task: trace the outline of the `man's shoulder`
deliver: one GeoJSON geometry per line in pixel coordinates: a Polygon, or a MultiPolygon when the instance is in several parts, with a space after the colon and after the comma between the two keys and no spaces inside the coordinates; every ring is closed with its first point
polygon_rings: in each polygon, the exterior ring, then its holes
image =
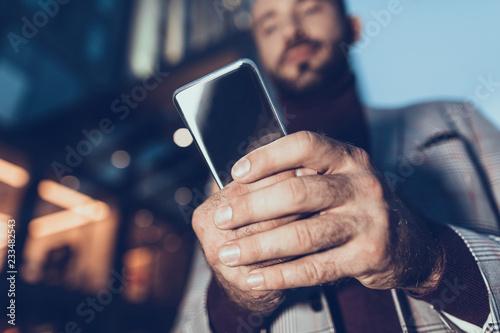
{"type": "Polygon", "coordinates": [[[416,103],[412,103],[395,107],[365,107],[369,122],[380,120],[396,120],[406,122],[416,121],[420,122],[426,119],[440,120],[444,122],[448,123],[458,116],[470,116],[472,112],[476,111],[472,104],[461,101],[445,100],[435,100],[416,103]]]}
{"type": "Polygon", "coordinates": [[[455,131],[463,131],[465,127],[456,125],[464,122],[469,123],[472,117],[476,117],[477,111],[470,104],[459,101],[428,101],[420,103],[409,104],[404,106],[388,108],[374,107],[365,107],[365,113],[369,127],[371,142],[371,148],[378,167],[384,170],[392,167],[398,156],[414,150],[437,138],[444,137],[451,137],[455,131]]]}
{"type": "Polygon", "coordinates": [[[472,105],[461,101],[446,100],[442,101],[430,101],[405,105],[405,106],[389,108],[373,107],[365,107],[366,113],[367,121],[372,132],[378,136],[384,137],[388,140],[392,137],[396,136],[400,139],[405,139],[409,138],[413,141],[418,141],[447,132],[454,131],[461,131],[465,129],[462,125],[475,122],[482,117],[476,108],[472,105]]]}

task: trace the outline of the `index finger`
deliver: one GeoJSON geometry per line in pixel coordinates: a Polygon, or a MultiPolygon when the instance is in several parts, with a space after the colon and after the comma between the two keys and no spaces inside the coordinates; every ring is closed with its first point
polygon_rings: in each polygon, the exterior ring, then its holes
{"type": "Polygon", "coordinates": [[[207,215],[211,215],[216,208],[222,204],[232,199],[261,189],[290,178],[305,175],[312,175],[312,170],[301,168],[303,169],[292,170],[288,170],[276,173],[270,176],[249,184],[244,184],[237,182],[232,182],[219,191],[217,184],[215,185],[216,191],[212,191],[211,196],[198,208],[207,215]]]}
{"type": "Polygon", "coordinates": [[[232,168],[232,176],[238,183],[250,183],[283,171],[302,167],[311,169],[321,173],[332,173],[340,171],[345,165],[345,157],[348,151],[346,144],[340,142],[320,135],[316,133],[306,131],[302,131],[285,136],[250,153],[238,161],[232,168]]]}

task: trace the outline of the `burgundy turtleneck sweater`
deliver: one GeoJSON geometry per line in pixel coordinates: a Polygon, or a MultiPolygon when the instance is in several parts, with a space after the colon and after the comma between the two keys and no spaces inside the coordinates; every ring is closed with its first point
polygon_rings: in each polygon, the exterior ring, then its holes
{"type": "MultiPolygon", "coordinates": [[[[350,70],[346,70],[334,83],[306,97],[281,96],[282,110],[288,115],[285,120],[288,133],[306,130],[323,133],[335,139],[350,143],[369,151],[369,131],[355,86],[355,77],[350,70]]],[[[423,295],[417,296],[407,293],[411,297],[442,306],[440,310],[481,327],[485,322],[489,313],[488,294],[480,272],[473,257],[461,238],[452,230],[446,226],[435,225],[433,230],[443,249],[444,261],[442,278],[435,288],[423,295]],[[454,298],[453,302],[447,303],[441,300],[448,299],[454,298]]],[[[357,280],[351,279],[337,286],[325,286],[324,289],[337,332],[359,333],[364,332],[402,332],[390,291],[369,289],[360,284],[357,280]]],[[[244,324],[249,314],[232,303],[213,277],[208,292],[207,306],[211,326],[215,333],[235,332],[239,329],[245,332],[259,332],[267,323],[254,327],[244,324]]]]}
{"type": "Polygon", "coordinates": [[[281,95],[280,102],[285,113],[291,117],[286,118],[285,127],[289,133],[305,130],[322,133],[327,135],[335,139],[350,143],[354,145],[369,151],[369,138],[368,127],[363,112],[363,107],[359,99],[356,89],[355,76],[351,71],[346,70],[335,83],[327,86],[313,93],[307,94],[307,97],[290,95],[281,95]]]}

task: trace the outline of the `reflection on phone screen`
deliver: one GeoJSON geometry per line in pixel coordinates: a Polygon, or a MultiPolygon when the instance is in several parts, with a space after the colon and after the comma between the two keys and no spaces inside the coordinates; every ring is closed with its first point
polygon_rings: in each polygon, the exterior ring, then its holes
{"type": "Polygon", "coordinates": [[[244,64],[236,70],[205,83],[191,86],[176,97],[178,103],[202,153],[205,157],[209,166],[211,164],[217,174],[222,185],[226,185],[232,181],[231,169],[235,162],[251,151],[261,146],[269,143],[284,135],[282,128],[273,111],[272,107],[262,86],[258,75],[249,64],[244,64]]]}

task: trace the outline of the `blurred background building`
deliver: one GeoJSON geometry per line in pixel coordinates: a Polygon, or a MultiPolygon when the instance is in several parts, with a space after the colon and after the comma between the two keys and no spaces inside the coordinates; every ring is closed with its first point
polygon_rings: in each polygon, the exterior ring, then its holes
{"type": "MultiPolygon", "coordinates": [[[[12,269],[7,259],[8,219],[15,219],[16,283],[16,330],[0,320],[0,329],[11,329],[5,332],[124,332],[167,332],[172,325],[186,280],[195,238],[189,224],[192,212],[206,197],[207,170],[172,103],[173,90],[243,56],[256,59],[249,31],[249,3],[236,0],[20,0],[0,2],[0,185],[0,294],[9,290],[5,276],[12,269]]],[[[352,52],[353,63],[358,70],[361,91],[369,105],[398,105],[424,99],[449,98],[463,100],[473,95],[482,78],[500,82],[500,45],[494,42],[499,27],[496,19],[500,6],[496,1],[458,3],[400,0],[402,10],[388,22],[377,20],[379,11],[387,8],[387,1],[351,1],[351,10],[363,18],[365,38],[352,52]]],[[[489,117],[499,123],[500,87],[494,86],[488,97],[477,101],[489,117]]],[[[7,304],[1,296],[2,308],[7,304]]]]}
{"type": "MultiPolygon", "coordinates": [[[[61,332],[81,330],[85,332],[167,332],[173,321],[186,279],[194,237],[189,224],[193,209],[206,198],[205,186],[209,177],[203,163],[172,103],[172,94],[175,89],[230,62],[251,54],[248,31],[248,8],[239,1],[171,0],[25,0],[0,2],[0,208],[1,290],[8,291],[5,274],[11,270],[6,259],[8,220],[14,218],[16,222],[16,319],[21,332],[61,332]]],[[[2,309],[6,305],[7,297],[2,296],[2,309]]],[[[0,328],[11,327],[4,322],[0,328]]]]}

